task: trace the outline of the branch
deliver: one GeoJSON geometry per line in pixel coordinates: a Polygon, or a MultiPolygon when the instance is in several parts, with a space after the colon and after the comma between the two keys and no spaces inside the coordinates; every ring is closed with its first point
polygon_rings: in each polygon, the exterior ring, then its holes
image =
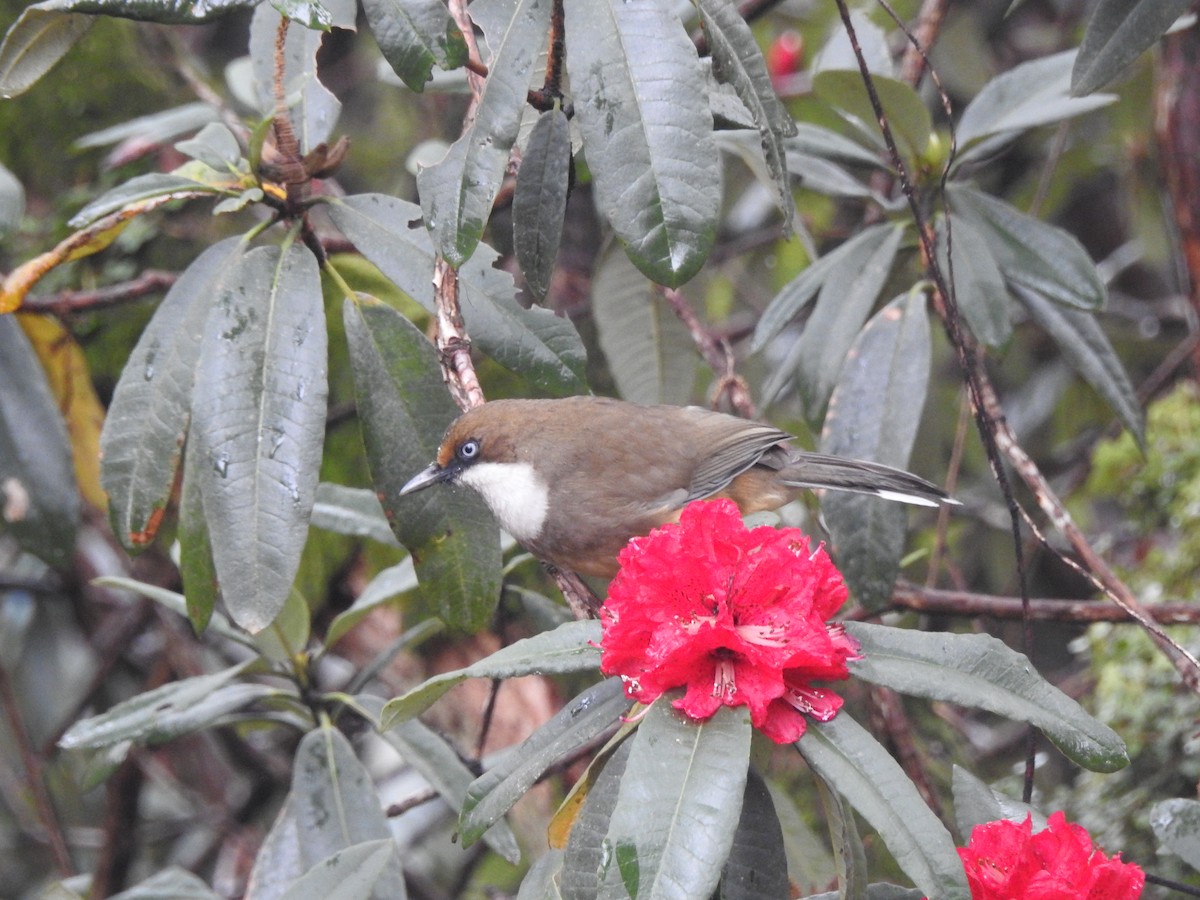
{"type": "Polygon", "coordinates": [[[687,328],[692,339],[701,355],[718,378],[711,400],[715,407],[723,396],[728,398],[730,404],[742,417],[750,419],[756,418],[755,408],[746,381],[735,372],[735,357],[727,340],[714,336],[702,323],[681,292],[672,288],[663,288],[664,297],[676,315],[687,328]]]}
{"type": "Polygon", "coordinates": [[[143,272],[132,280],[90,290],[65,290],[51,295],[27,297],[23,305],[24,310],[43,311],[62,316],[71,312],[88,311],[115,306],[169,289],[179,277],[177,273],[151,269],[143,272]]]}
{"type": "MultiPolygon", "coordinates": [[[[898,582],[892,593],[890,609],[969,618],[985,617],[1006,620],[1020,620],[1023,616],[1023,604],[1021,598],[930,588],[907,582],[898,582]]],[[[1103,622],[1126,623],[1130,618],[1123,610],[1107,603],[1090,600],[1040,598],[1029,601],[1029,616],[1036,621],[1084,624],[1103,622]]],[[[1197,604],[1182,601],[1151,604],[1143,608],[1156,622],[1164,625],[1200,623],[1200,608],[1197,604]]]]}

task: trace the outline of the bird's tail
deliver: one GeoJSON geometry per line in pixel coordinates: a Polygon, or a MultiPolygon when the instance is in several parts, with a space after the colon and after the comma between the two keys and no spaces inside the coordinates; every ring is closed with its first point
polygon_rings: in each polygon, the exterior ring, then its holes
{"type": "Polygon", "coordinates": [[[930,507],[946,504],[959,505],[957,501],[936,485],[908,472],[878,463],[807,452],[797,452],[778,472],[778,476],[788,487],[838,490],[868,494],[895,501],[930,507]]]}

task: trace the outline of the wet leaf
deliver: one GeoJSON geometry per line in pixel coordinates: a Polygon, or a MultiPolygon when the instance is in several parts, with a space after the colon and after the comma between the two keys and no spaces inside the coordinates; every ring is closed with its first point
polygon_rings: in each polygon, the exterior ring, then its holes
{"type": "Polygon", "coordinates": [[[593,276],[591,301],[598,339],[619,394],[623,399],[640,403],[662,403],[684,405],[689,402],[696,377],[697,361],[694,345],[687,330],[669,307],[658,288],[638,270],[615,243],[610,243],[601,254],[593,276]]]}
{"type": "Polygon", "coordinates": [[[440,162],[418,172],[418,187],[426,225],[438,252],[456,269],[461,267],[473,254],[489,218],[513,146],[517,138],[527,94],[536,75],[539,55],[546,48],[551,6],[542,0],[512,0],[510,17],[502,33],[489,42],[494,50],[482,91],[468,125],[440,162]]]}
{"type": "Polygon", "coordinates": [[[443,384],[434,348],[425,335],[396,311],[364,295],[357,302],[346,300],[343,310],[361,426],[373,483],[394,533],[412,554],[422,593],[450,626],[470,630],[482,627],[492,615],[500,595],[501,558],[498,526],[474,492],[432,489],[401,497],[400,490],[409,479],[433,460],[445,428],[459,414],[443,384]]]}
{"type": "Polygon", "coordinates": [[[386,864],[369,896],[382,900],[402,900],[406,895],[400,860],[370,774],[356,756],[348,741],[339,731],[327,726],[310,731],[301,741],[296,753],[289,801],[295,820],[295,831],[302,862],[308,870],[335,854],[366,842],[383,841],[390,845],[386,864]]]}
{"type": "Polygon", "coordinates": [[[137,551],[154,539],[174,486],[190,419],[194,375],[201,345],[195,335],[202,334],[212,301],[242,244],[232,237],[209,248],[185,270],[160,303],[125,365],[111,400],[100,439],[103,458],[101,479],[109,498],[109,514],[115,534],[127,550],[137,551]]]}
{"type": "Polygon", "coordinates": [[[957,219],[967,219],[986,241],[1006,278],[1011,282],[1066,306],[1087,310],[1102,309],[1106,303],[1107,292],[1092,260],[1078,240],[1064,230],[1022,213],[1007,203],[963,185],[951,185],[948,192],[951,208],[957,219]]]}
{"type": "Polygon", "coordinates": [[[393,70],[411,90],[421,92],[431,77],[434,64],[447,71],[465,65],[468,53],[466,43],[461,31],[449,14],[446,5],[440,0],[364,0],[363,7],[369,26],[386,60],[393,70]]]}
{"type": "Polygon", "coordinates": [[[599,668],[599,621],[571,621],[550,632],[544,632],[515,642],[465,668],[437,675],[404,694],[389,701],[381,712],[381,730],[388,730],[401,722],[420,714],[456,685],[471,677],[506,678],[535,674],[547,675],[585,671],[599,668]]]}
{"type": "Polygon", "coordinates": [[[970,896],[963,869],[950,834],[925,803],[913,783],[885,748],[853,719],[843,713],[827,723],[809,721],[808,730],[796,746],[815,773],[833,790],[843,795],[877,832],[902,870],[926,896],[943,900],[967,900],[970,896]]]}
{"type": "Polygon", "coordinates": [[[1016,286],[1013,294],[1029,313],[1032,319],[1054,339],[1068,364],[1099,393],[1141,446],[1145,447],[1145,413],[1138,400],[1136,392],[1120,360],[1094,314],[1073,309],[1052,303],[1035,292],[1016,286]]]}
{"type": "Polygon", "coordinates": [[[599,897],[709,897],[717,885],[734,838],[746,782],[751,732],[748,710],[744,707],[722,707],[709,719],[699,722],[687,718],[663,698],[651,706],[631,740],[633,744],[601,850],[599,897]]]}
{"type": "Polygon", "coordinates": [[[514,251],[531,293],[537,301],[542,302],[548,289],[559,247],[567,201],[571,159],[571,145],[568,120],[562,110],[557,108],[541,114],[530,133],[516,179],[512,206],[514,251]]]}
{"type": "Polygon", "coordinates": [[[213,560],[230,614],[239,625],[254,633],[267,626],[283,607],[297,571],[315,495],[325,431],[327,383],[324,309],[316,260],[305,247],[293,243],[285,249],[261,246],[237,258],[222,281],[207,323],[197,368],[189,455],[196,454],[196,474],[211,543],[213,560]]]}
{"type": "Polygon", "coordinates": [[[94,21],[93,17],[65,12],[58,3],[44,3],[27,6],[6,33],[0,48],[0,97],[11,98],[24,93],[60,60],[90,29],[94,21]]]}
{"type": "Polygon", "coordinates": [[[657,4],[629,3],[618,0],[566,0],[566,60],[578,123],[599,209],[611,224],[637,267],[658,283],[677,286],[696,274],[706,258],[714,240],[720,195],[718,155],[712,136],[713,121],[705,87],[705,72],[674,8],[657,4]]]}
{"type": "Polygon", "coordinates": [[[760,136],[763,153],[780,209],[783,213],[785,234],[790,233],[795,209],[788,177],[788,166],[783,140],[796,134],[796,124],[774,91],[765,61],[752,32],[739,10],[731,0],[695,0],[709,44],[715,74],[719,81],[730,84],[751,115],[760,136]]]}
{"type": "MultiPolygon", "coordinates": [[[[472,343],[503,366],[529,379],[538,388],[556,395],[569,395],[588,391],[584,373],[586,354],[577,331],[569,321],[539,307],[524,309],[516,301],[516,290],[511,276],[493,267],[499,256],[484,244],[458,272],[459,300],[472,343]]],[[[399,199],[378,193],[349,196],[328,205],[334,224],[355,244],[356,248],[406,294],[431,312],[434,308],[432,278],[436,256],[427,232],[419,226],[420,208],[399,199]]]]}
{"type": "MultiPolygon", "coordinates": [[[[931,341],[923,291],[916,289],[880,310],[862,330],[847,357],[826,413],[820,447],[822,452],[838,456],[871,460],[906,469],[929,385],[931,341]]],[[[856,602],[868,610],[877,610],[888,604],[905,544],[907,513],[904,505],[868,495],[832,490],[821,499],[821,511],[832,540],[834,552],[856,602]]]]}
{"type": "Polygon", "coordinates": [[[610,678],[589,688],[572,700],[521,744],[508,749],[502,758],[471,784],[462,807],[460,822],[463,847],[469,846],[504,815],[538,780],[551,766],[585,746],[611,728],[628,712],[632,702],[625,697],[620,678],[610,678]]]}
{"type": "Polygon", "coordinates": [[[1071,92],[1078,97],[1089,94],[1106,84],[1122,72],[1128,64],[1157,41],[1176,19],[1193,7],[1191,0],[1099,0],[1088,21],[1071,76],[1071,92]]]}
{"type": "Polygon", "coordinates": [[[849,664],[852,675],[906,693],[982,709],[1038,727],[1069,759],[1093,771],[1110,772],[1124,767],[1129,761],[1123,741],[1115,732],[1089,715],[1081,706],[1041,677],[1023,654],[1017,653],[995,638],[980,634],[931,633],[864,623],[847,623],[847,630],[863,646],[863,658],[849,664]]]}
{"type": "Polygon", "coordinates": [[[1014,133],[1077,116],[1112,103],[1117,98],[1113,95],[1095,95],[1085,98],[1071,96],[1069,81],[1075,52],[1069,51],[1022,63],[990,80],[979,92],[964,111],[957,130],[958,145],[962,151],[957,158],[956,166],[976,157],[970,150],[988,137],[1009,132],[1014,133]]]}

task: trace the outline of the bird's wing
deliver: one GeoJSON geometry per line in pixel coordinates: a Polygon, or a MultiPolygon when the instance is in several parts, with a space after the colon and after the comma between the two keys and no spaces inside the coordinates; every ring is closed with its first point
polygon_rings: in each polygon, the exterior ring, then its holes
{"type": "Polygon", "coordinates": [[[731,427],[702,448],[699,460],[688,487],[685,503],[710,496],[724,489],[734,478],[760,461],[765,454],[778,444],[791,438],[789,434],[773,427],[752,422],[739,422],[731,419],[731,427]]]}

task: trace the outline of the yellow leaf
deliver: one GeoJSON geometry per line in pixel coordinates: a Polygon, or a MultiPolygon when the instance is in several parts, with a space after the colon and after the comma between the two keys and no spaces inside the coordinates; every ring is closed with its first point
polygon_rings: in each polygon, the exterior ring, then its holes
{"type": "Polygon", "coordinates": [[[86,502],[101,510],[106,508],[107,498],[100,484],[100,434],[104,419],[104,409],[94,389],[83,351],[68,330],[53,316],[19,312],[17,318],[45,370],[49,385],[65,422],[71,444],[76,478],[82,496],[86,502]]]}
{"type": "Polygon", "coordinates": [[[0,314],[14,311],[20,307],[30,290],[45,274],[58,265],[94,254],[108,247],[124,228],[128,221],[140,212],[140,208],[128,208],[100,219],[88,227],[72,234],[52,249],[19,266],[5,278],[0,293],[0,314]]]}

